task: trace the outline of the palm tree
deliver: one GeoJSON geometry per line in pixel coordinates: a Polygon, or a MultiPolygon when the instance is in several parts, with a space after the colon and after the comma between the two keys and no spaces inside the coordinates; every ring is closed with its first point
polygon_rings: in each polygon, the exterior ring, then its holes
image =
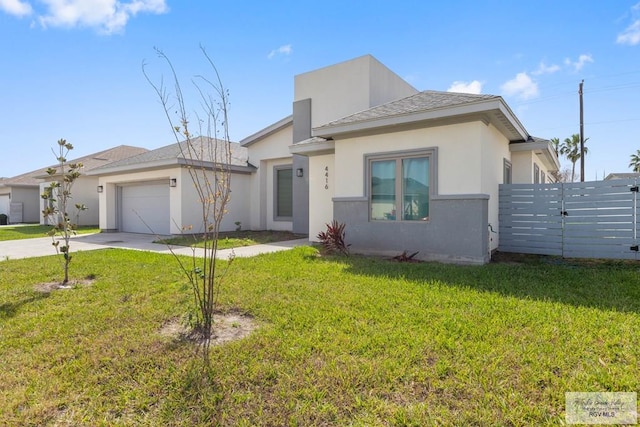
{"type": "Polygon", "coordinates": [[[551,138],[550,140],[555,151],[556,156],[559,156],[560,142],[559,138],[555,137],[556,138],[551,138]]]}
{"type": "MultiPolygon", "coordinates": [[[[565,138],[565,139],[560,147],[560,154],[565,155],[572,164],[571,182],[574,182],[575,178],[575,163],[581,158],[580,145],[580,137],[578,134],[574,134],[569,138],[565,138]]],[[[587,155],[588,151],[587,147],[584,147],[584,154],[587,155]]],[[[587,137],[584,141],[585,143],[588,139],[587,137]]]]}
{"type": "Polygon", "coordinates": [[[633,172],[640,173],[640,150],[637,150],[636,153],[631,155],[630,158],[630,162],[629,167],[632,168],[633,172]]]}

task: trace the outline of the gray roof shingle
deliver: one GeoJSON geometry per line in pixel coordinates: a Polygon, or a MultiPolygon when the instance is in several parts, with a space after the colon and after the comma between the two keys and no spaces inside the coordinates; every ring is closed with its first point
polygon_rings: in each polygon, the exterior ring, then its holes
{"type": "MultiPolygon", "coordinates": [[[[225,163],[225,154],[222,145],[217,145],[214,143],[224,144],[224,140],[200,136],[192,139],[190,145],[185,141],[183,141],[162,147],[106,165],[95,170],[99,172],[104,169],[141,166],[152,163],[182,159],[218,163],[225,163]],[[189,147],[192,147],[192,154],[189,153],[189,147]]],[[[248,166],[248,150],[237,143],[233,142],[228,142],[231,152],[231,166],[248,166]]]]}
{"type": "MultiPolygon", "coordinates": [[[[102,166],[117,161],[148,151],[144,148],[124,145],[121,145],[116,147],[71,160],[67,163],[83,163],[82,173],[84,174],[102,166]]],[[[12,177],[0,180],[0,185],[5,186],[37,186],[42,182],[41,178],[47,176],[47,168],[58,168],[57,164],[12,177]]]]}
{"type": "Polygon", "coordinates": [[[414,113],[447,108],[459,105],[467,104],[500,98],[499,96],[493,95],[482,95],[427,90],[404,98],[386,103],[342,118],[328,123],[319,127],[319,129],[339,125],[349,124],[414,113]]]}

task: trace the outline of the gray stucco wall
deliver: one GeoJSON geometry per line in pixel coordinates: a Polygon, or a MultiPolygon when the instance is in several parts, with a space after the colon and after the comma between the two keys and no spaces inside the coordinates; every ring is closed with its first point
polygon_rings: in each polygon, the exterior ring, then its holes
{"type": "Polygon", "coordinates": [[[294,154],[292,163],[293,173],[293,195],[293,219],[292,232],[300,234],[309,234],[309,228],[309,157],[294,154]],[[296,176],[296,171],[301,168],[304,176],[300,177],[296,176]]]}
{"type": "MultiPolygon", "coordinates": [[[[294,154],[292,162],[293,172],[293,221],[292,230],[294,233],[305,234],[309,234],[309,161],[308,157],[294,154]],[[302,169],[303,177],[295,176],[298,169],[302,169]]],[[[293,144],[306,140],[311,137],[311,99],[305,99],[293,102],[293,144]]]]}
{"type": "Polygon", "coordinates": [[[369,201],[365,198],[333,198],[334,217],[338,222],[346,224],[346,242],[351,245],[350,250],[355,253],[372,254],[387,256],[399,255],[406,250],[408,254],[419,251],[416,259],[456,263],[480,264],[489,262],[490,258],[488,244],[488,194],[471,195],[433,196],[430,201],[430,221],[369,221],[369,201]]]}

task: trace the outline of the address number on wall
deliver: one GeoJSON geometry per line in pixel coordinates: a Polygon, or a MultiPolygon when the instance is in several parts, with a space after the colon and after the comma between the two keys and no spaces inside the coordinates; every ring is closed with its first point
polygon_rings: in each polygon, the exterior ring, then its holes
{"type": "Polygon", "coordinates": [[[328,166],[325,166],[324,171],[326,172],[324,173],[325,179],[325,190],[328,190],[329,188],[329,170],[328,166]]]}

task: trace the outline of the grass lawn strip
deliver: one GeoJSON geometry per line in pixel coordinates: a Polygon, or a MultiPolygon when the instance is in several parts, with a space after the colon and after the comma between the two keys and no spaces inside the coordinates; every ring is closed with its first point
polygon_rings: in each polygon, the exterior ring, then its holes
{"type": "Polygon", "coordinates": [[[55,257],[3,262],[0,283],[0,391],[0,425],[290,425],[559,425],[563,419],[565,391],[637,391],[640,387],[640,291],[637,263],[601,263],[587,266],[567,264],[495,264],[465,267],[430,263],[397,263],[365,257],[319,258],[314,248],[304,248],[235,261],[222,292],[224,308],[251,314],[261,326],[246,338],[212,348],[213,380],[203,380],[190,344],[159,333],[168,320],[187,316],[192,295],[170,256],[114,249],[76,253],[71,273],[79,278],[95,275],[94,284],[46,294],[34,291],[34,284],[54,281],[60,273],[55,257]]]}
{"type": "MultiPolygon", "coordinates": [[[[47,237],[47,233],[51,230],[51,226],[41,225],[22,225],[18,226],[4,226],[0,227],[0,241],[15,240],[28,239],[42,237],[47,237]]],[[[100,232],[100,229],[96,226],[79,226],[76,234],[87,234],[100,232]]]]}

